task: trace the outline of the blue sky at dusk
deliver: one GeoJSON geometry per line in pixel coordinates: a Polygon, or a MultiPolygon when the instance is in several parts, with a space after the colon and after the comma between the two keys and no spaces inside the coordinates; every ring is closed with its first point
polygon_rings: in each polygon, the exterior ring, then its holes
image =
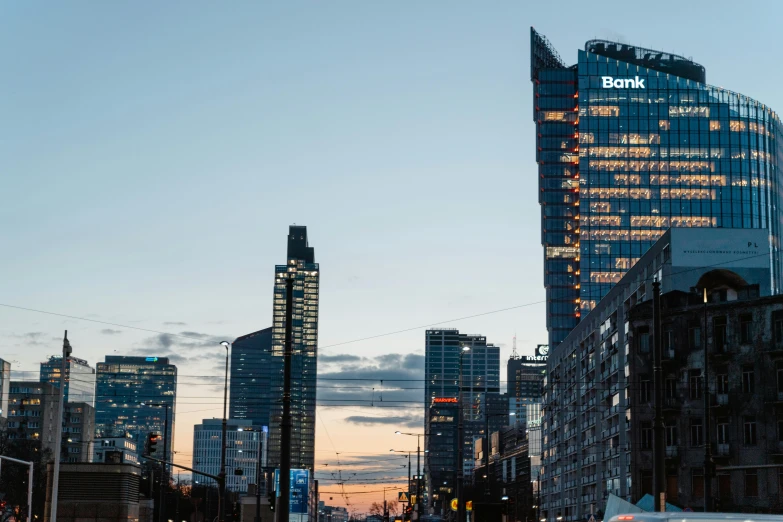
{"type": "MultiPolygon", "coordinates": [[[[581,2],[230,2],[6,2],[0,6],[0,104],[1,226],[0,302],[160,331],[203,334],[207,344],[186,346],[150,333],[0,307],[0,357],[13,361],[14,369],[33,371],[46,356],[59,353],[63,329],[68,329],[76,355],[95,365],[104,355],[141,353],[156,348],[179,357],[182,382],[219,374],[221,347],[210,340],[236,337],[271,325],[274,264],[284,263],[288,225],[306,225],[322,274],[319,342],[322,354],[359,356],[361,366],[383,372],[391,361],[383,354],[423,354],[423,329],[347,344],[339,343],[417,326],[440,324],[487,336],[507,359],[515,331],[522,354],[547,341],[543,303],[460,321],[449,320],[544,300],[529,58],[529,26],[546,35],[569,64],[588,38],[612,39],[689,56],[706,67],[708,83],[744,93],[782,111],[779,25],[783,4],[771,1],[690,3],[667,0],[653,3],[581,2]]],[[[348,416],[398,417],[401,423],[413,423],[410,410],[319,409],[316,463],[333,462],[336,450],[378,455],[399,444],[393,424],[344,422],[348,416]]],[[[221,414],[222,396],[206,399],[181,387],[176,443],[181,463],[189,463],[193,422],[221,414]]],[[[320,369],[337,373],[346,359],[335,358],[320,369]]]]}

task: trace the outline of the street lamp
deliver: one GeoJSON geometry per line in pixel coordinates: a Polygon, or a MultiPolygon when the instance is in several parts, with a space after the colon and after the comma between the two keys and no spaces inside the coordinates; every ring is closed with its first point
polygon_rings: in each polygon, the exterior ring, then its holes
{"type": "Polygon", "coordinates": [[[395,434],[400,435],[414,436],[417,437],[417,470],[416,493],[417,493],[416,504],[417,519],[421,519],[421,471],[420,464],[421,452],[420,441],[422,436],[427,435],[424,433],[419,434],[417,433],[408,433],[399,431],[395,431],[395,434]]]}
{"type": "Polygon", "coordinates": [[[471,350],[470,346],[462,345],[459,354],[459,371],[458,394],[458,435],[457,492],[458,507],[457,516],[457,522],[465,522],[464,487],[464,432],[463,397],[462,393],[463,389],[463,356],[471,350]]]}
{"type": "Polygon", "coordinates": [[[220,493],[218,499],[218,517],[221,522],[224,520],[224,512],[226,508],[225,496],[226,484],[226,467],[227,429],[227,398],[229,362],[229,351],[231,343],[223,341],[219,344],[226,348],[224,392],[222,428],[221,443],[221,463],[219,475],[220,479],[220,493]]]}

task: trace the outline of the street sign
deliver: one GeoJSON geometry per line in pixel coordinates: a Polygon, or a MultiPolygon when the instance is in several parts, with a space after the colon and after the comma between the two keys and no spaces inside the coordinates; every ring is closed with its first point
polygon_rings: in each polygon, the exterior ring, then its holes
{"type": "Polygon", "coordinates": [[[587,522],[596,522],[595,516],[592,514],[590,514],[587,518],[587,522]]]}
{"type": "Polygon", "coordinates": [[[473,502],[471,501],[467,501],[466,504],[466,511],[472,511],[473,506],[473,502]]]}
{"type": "Polygon", "coordinates": [[[459,499],[455,498],[451,500],[450,505],[452,511],[458,511],[458,500],[459,499]]]}
{"type": "Polygon", "coordinates": [[[407,494],[404,492],[398,492],[398,502],[409,502],[409,500],[407,494]]]}

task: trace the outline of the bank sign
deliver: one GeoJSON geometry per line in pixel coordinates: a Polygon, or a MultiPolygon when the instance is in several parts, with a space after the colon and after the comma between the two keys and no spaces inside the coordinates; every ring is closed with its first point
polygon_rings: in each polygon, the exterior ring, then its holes
{"type": "Polygon", "coordinates": [[[614,78],[610,76],[601,76],[601,80],[602,88],[609,89],[613,88],[622,89],[622,88],[629,89],[646,89],[645,83],[645,79],[640,79],[637,75],[633,79],[627,78],[614,78]]]}
{"type": "MultiPolygon", "coordinates": [[[[290,486],[289,509],[289,513],[308,514],[309,494],[309,470],[303,469],[290,469],[290,486]]],[[[279,479],[280,469],[275,469],[274,478],[274,487],[276,492],[276,496],[280,496],[279,479]]]]}

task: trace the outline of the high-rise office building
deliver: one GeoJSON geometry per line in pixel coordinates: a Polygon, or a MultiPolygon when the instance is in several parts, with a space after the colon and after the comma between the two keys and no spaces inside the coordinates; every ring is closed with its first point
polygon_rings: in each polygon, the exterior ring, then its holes
{"type": "MultiPolygon", "coordinates": [[[[66,368],[64,398],[64,402],[83,402],[95,406],[95,386],[96,382],[95,369],[89,366],[87,361],[73,357],[69,357],[66,363],[66,368]]],[[[40,381],[48,383],[58,388],[60,383],[60,374],[62,366],[62,356],[51,356],[48,361],[40,363],[40,381]]]]}
{"type": "Polygon", "coordinates": [[[543,383],[546,373],[546,362],[549,350],[547,345],[537,345],[534,356],[522,356],[512,355],[507,364],[507,387],[510,412],[515,414],[509,418],[512,423],[525,425],[528,437],[528,454],[531,461],[531,476],[536,480],[540,466],[540,460],[542,449],[541,412],[543,383]]]}
{"type": "MultiPolygon", "coordinates": [[[[459,400],[460,364],[462,373],[463,449],[461,458],[463,471],[470,474],[474,464],[473,442],[476,437],[483,436],[486,422],[485,415],[490,412],[490,431],[497,431],[498,427],[506,423],[508,414],[507,399],[500,395],[500,360],[499,347],[487,343],[485,336],[461,334],[457,329],[427,330],[425,334],[425,401],[428,406],[449,404],[448,400],[459,400]],[[499,412],[490,411],[494,406],[499,412]]],[[[425,440],[425,449],[443,453],[436,436],[432,435],[435,429],[432,415],[428,415],[425,424],[425,431],[431,434],[425,440]]],[[[442,480],[431,477],[428,481],[428,488],[438,488],[431,490],[430,497],[440,489],[442,480]]],[[[455,436],[454,445],[459,444],[455,436]]]]}
{"type": "MultiPolygon", "coordinates": [[[[293,278],[292,366],[291,395],[292,437],[291,442],[291,468],[312,470],[314,466],[314,445],[315,433],[317,354],[320,266],[314,261],[314,248],[309,246],[306,226],[290,226],[288,235],[287,264],[275,266],[274,305],[272,335],[272,355],[278,362],[272,362],[281,368],[284,352],[286,321],[286,278],[293,278]]],[[[282,416],[282,402],[276,399],[272,404],[272,418],[270,424],[270,442],[269,459],[271,467],[279,467],[280,457],[280,420],[282,416]]],[[[271,391],[277,396],[282,398],[283,382],[282,372],[274,372],[271,391]]]]}
{"type": "Polygon", "coordinates": [[[138,448],[143,448],[146,436],[152,432],[162,435],[167,455],[171,458],[175,418],[175,409],[177,374],[177,368],[165,357],[105,356],[105,361],[97,365],[95,424],[96,438],[115,437],[132,434],[138,448]],[[168,430],[164,435],[166,419],[168,414],[168,430]]]}
{"type": "Polygon", "coordinates": [[[8,414],[8,405],[10,390],[10,385],[11,363],[4,360],[0,359],[0,429],[4,428],[4,425],[7,420],[8,414]]]}
{"type": "Polygon", "coordinates": [[[58,409],[58,391],[51,384],[32,381],[10,381],[9,406],[7,428],[10,440],[26,440],[35,442],[42,451],[55,451],[56,421],[58,409]]]}
{"type": "Polygon", "coordinates": [[[68,402],[64,404],[63,419],[63,447],[61,453],[61,462],[92,462],[94,455],[94,427],[95,411],[91,404],[83,402],[68,402]]]}
{"type": "Polygon", "coordinates": [[[780,169],[783,162],[783,126],[778,115],[767,106],[740,94],[706,84],[706,68],[684,57],[624,44],[597,40],[588,41],[574,66],[564,62],[544,36],[531,29],[531,78],[533,82],[542,226],[549,346],[554,349],[668,227],[766,228],[770,247],[771,283],[774,294],[781,291],[782,260],[777,254],[781,241],[780,218],[780,169]]]}
{"type": "Polygon", "coordinates": [[[272,407],[281,398],[278,390],[273,387],[273,382],[278,380],[283,369],[281,357],[272,357],[272,327],[238,337],[232,344],[230,374],[229,418],[252,421],[258,427],[265,426],[269,427],[272,407]]]}
{"type": "MultiPolygon", "coordinates": [[[[226,486],[227,490],[236,493],[247,493],[248,484],[256,484],[256,477],[259,466],[258,459],[261,459],[260,466],[263,471],[267,466],[267,427],[257,428],[251,421],[245,420],[228,419],[226,437],[226,486]],[[242,470],[239,475],[236,470],[242,470]]],[[[214,475],[219,475],[221,465],[222,419],[205,419],[202,423],[194,425],[194,437],[192,465],[195,470],[214,475]]],[[[214,480],[201,476],[198,481],[203,484],[215,484],[214,480]]]]}

